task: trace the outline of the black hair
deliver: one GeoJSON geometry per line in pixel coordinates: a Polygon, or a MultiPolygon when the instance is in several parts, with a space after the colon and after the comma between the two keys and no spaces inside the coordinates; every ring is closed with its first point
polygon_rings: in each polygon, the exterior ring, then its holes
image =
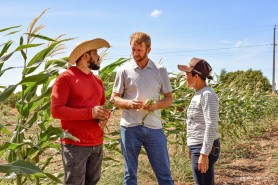
{"type": "Polygon", "coordinates": [[[198,75],[201,79],[205,81],[206,79],[207,78],[201,77],[198,73],[192,72],[191,71],[192,76],[198,75]]]}
{"type": "MultiPolygon", "coordinates": [[[[76,61],[77,64],[81,59],[83,55],[83,53],[76,61]]],[[[86,53],[86,54],[90,55],[91,50],[88,51],[84,53],[86,53]]]]}
{"type": "Polygon", "coordinates": [[[82,55],[76,60],[76,64],[81,60],[82,56],[82,55]]]}

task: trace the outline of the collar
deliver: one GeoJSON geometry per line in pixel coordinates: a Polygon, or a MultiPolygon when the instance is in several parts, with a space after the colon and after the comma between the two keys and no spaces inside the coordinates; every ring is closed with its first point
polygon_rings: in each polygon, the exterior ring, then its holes
{"type": "MultiPolygon", "coordinates": [[[[143,69],[148,68],[152,69],[154,66],[155,65],[151,59],[149,59],[147,65],[147,66],[143,69]]],[[[133,69],[140,68],[141,69],[137,64],[134,59],[132,61],[131,59],[133,69]]]]}

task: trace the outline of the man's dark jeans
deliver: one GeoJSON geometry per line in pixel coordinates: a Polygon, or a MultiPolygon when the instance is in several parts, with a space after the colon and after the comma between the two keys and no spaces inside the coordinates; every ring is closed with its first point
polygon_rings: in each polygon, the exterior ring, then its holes
{"type": "Polygon", "coordinates": [[[65,144],[67,145],[61,144],[62,150],[62,156],[64,168],[65,175],[64,176],[64,183],[67,185],[95,185],[99,181],[101,174],[101,169],[103,154],[103,150],[102,145],[94,146],[80,146],[65,144]]]}

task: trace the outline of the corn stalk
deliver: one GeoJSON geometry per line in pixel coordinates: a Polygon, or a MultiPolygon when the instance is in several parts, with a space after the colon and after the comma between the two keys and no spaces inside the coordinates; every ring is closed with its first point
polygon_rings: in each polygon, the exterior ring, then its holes
{"type": "MultiPolygon", "coordinates": [[[[15,128],[13,132],[9,133],[11,137],[10,141],[6,141],[0,148],[0,156],[6,155],[7,164],[0,164],[0,171],[9,175],[11,182],[15,178],[12,174],[16,174],[15,181],[17,185],[28,184],[28,179],[33,179],[36,184],[41,184],[40,179],[45,180],[49,179],[56,183],[63,183],[58,177],[44,171],[54,157],[50,156],[45,160],[40,162],[40,157],[45,153],[47,149],[55,149],[57,154],[59,151],[59,144],[52,143],[57,140],[63,133],[61,128],[52,126],[53,119],[50,116],[50,106],[51,82],[57,77],[59,70],[65,68],[67,58],[57,59],[54,58],[55,53],[59,51],[62,47],[64,42],[72,39],[61,39],[58,37],[54,39],[38,34],[38,32],[45,26],[41,25],[36,27],[36,23],[46,10],[42,14],[35,18],[29,26],[27,33],[21,36],[19,44],[14,50],[8,52],[14,42],[11,41],[4,43],[2,49],[0,56],[0,73],[1,75],[10,70],[17,67],[2,69],[4,65],[12,55],[21,55],[23,59],[22,77],[18,83],[6,87],[0,95],[0,102],[8,98],[16,89],[20,88],[21,90],[16,103],[16,108],[18,112],[17,120],[14,124],[15,128]],[[42,46],[43,48],[29,60],[27,54],[30,49],[34,49],[39,50],[42,46]],[[37,39],[48,42],[47,47],[43,47],[44,43],[32,43],[37,39]],[[33,124],[39,128],[38,130],[34,130],[33,124]]],[[[1,31],[4,32],[20,27],[3,28],[1,31]]]]}

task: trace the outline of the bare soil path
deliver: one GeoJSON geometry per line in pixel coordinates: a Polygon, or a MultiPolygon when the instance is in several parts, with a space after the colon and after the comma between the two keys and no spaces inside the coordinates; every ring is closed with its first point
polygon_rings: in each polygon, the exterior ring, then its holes
{"type": "Polygon", "coordinates": [[[242,141],[236,146],[232,149],[233,153],[222,153],[221,158],[218,162],[216,172],[216,185],[278,185],[278,126],[274,126],[265,133],[263,137],[254,138],[250,141],[242,141]],[[235,156],[239,156],[236,158],[235,156]]]}

